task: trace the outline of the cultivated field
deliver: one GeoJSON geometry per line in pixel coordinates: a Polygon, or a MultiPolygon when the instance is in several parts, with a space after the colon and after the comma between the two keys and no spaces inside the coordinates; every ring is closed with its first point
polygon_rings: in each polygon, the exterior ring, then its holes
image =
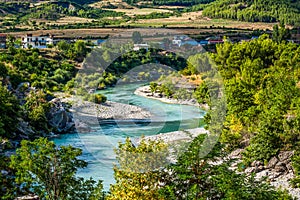
{"type": "Polygon", "coordinates": [[[127,25],[129,24],[135,26],[148,27],[146,26],[157,27],[162,27],[160,26],[169,27],[193,27],[197,28],[210,27],[222,27],[226,28],[249,29],[258,29],[265,30],[267,29],[272,30],[275,23],[259,23],[243,22],[230,20],[220,19],[212,19],[202,16],[202,12],[200,11],[198,12],[193,12],[185,13],[181,16],[179,17],[173,16],[168,18],[160,19],[145,19],[127,23],[127,25]]]}
{"type": "Polygon", "coordinates": [[[140,8],[142,9],[136,8],[132,8],[134,9],[104,9],[106,10],[110,10],[118,12],[122,12],[129,16],[140,15],[145,15],[150,14],[156,12],[156,13],[160,13],[173,12],[173,11],[165,9],[161,9],[147,8],[140,8]]]}
{"type": "MultiPolygon", "coordinates": [[[[97,28],[99,29],[93,28],[95,29],[80,29],[50,30],[25,31],[21,32],[11,32],[7,34],[19,37],[21,37],[28,33],[30,33],[34,35],[49,34],[55,35],[56,38],[76,38],[80,37],[84,38],[89,37],[93,37],[95,38],[108,36],[118,38],[121,36],[121,38],[132,38],[132,32],[136,30],[140,31],[145,38],[143,39],[146,41],[148,40],[147,37],[151,37],[151,40],[156,37],[161,39],[163,35],[168,38],[172,38],[172,35],[178,35],[182,34],[187,35],[196,35],[203,34],[208,35],[223,34],[227,31],[223,29],[203,29],[199,28],[199,29],[190,28],[170,29],[166,31],[166,29],[142,29],[108,28],[97,28]]],[[[248,31],[237,30],[238,32],[242,33],[246,33],[250,31],[248,31]]]]}

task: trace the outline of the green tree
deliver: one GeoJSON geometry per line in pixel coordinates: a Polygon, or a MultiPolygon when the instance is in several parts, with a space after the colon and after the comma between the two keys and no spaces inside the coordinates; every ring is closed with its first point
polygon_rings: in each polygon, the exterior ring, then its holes
{"type": "Polygon", "coordinates": [[[273,28],[273,33],[272,37],[274,41],[279,42],[281,42],[290,38],[290,33],[289,29],[286,29],[284,24],[282,23],[280,23],[280,26],[276,25],[273,28]]]}
{"type": "Polygon", "coordinates": [[[154,82],[151,82],[150,85],[150,89],[153,95],[154,92],[155,93],[158,88],[158,83],[154,82]]]}
{"type": "Polygon", "coordinates": [[[73,200],[88,199],[93,200],[100,199],[102,186],[101,182],[96,183],[93,179],[85,180],[75,176],[78,168],[82,168],[87,166],[86,162],[77,158],[82,154],[82,150],[69,146],[64,146],[58,147],[51,141],[49,141],[45,138],[40,138],[32,142],[24,140],[21,142],[21,146],[11,158],[11,162],[10,166],[16,171],[16,182],[23,185],[24,189],[33,189],[34,193],[43,199],[56,200],[66,200],[68,199],[73,200]]]}
{"type": "Polygon", "coordinates": [[[15,96],[10,93],[5,87],[0,84],[0,113],[1,111],[0,120],[0,136],[4,137],[5,138],[12,138],[13,136],[12,132],[13,133],[16,129],[17,117],[20,117],[20,112],[19,114],[20,108],[19,103],[15,96]]]}
{"type": "Polygon", "coordinates": [[[36,91],[31,91],[27,97],[25,98],[26,102],[23,107],[26,115],[31,125],[35,127],[38,130],[48,130],[48,121],[46,115],[49,110],[51,106],[51,104],[50,103],[46,101],[46,95],[43,90],[40,90],[36,91]]]}
{"type": "Polygon", "coordinates": [[[4,63],[0,63],[0,77],[5,78],[8,72],[8,70],[4,63]]]}
{"type": "Polygon", "coordinates": [[[134,33],[133,31],[132,38],[133,42],[136,44],[142,43],[143,41],[143,39],[141,33],[137,31],[135,31],[134,33]]]}
{"type": "Polygon", "coordinates": [[[170,173],[169,177],[165,178],[166,181],[163,188],[160,191],[163,197],[170,200],[182,200],[186,199],[193,200],[218,199],[229,199],[234,200],[245,199],[254,200],[258,199],[261,200],[292,199],[287,193],[275,190],[274,188],[262,180],[255,180],[254,177],[248,177],[243,174],[237,174],[229,168],[231,161],[229,160],[225,160],[220,164],[217,163],[218,158],[225,158],[226,154],[222,150],[223,146],[219,143],[215,145],[211,152],[204,157],[200,157],[202,148],[207,144],[203,144],[206,135],[200,135],[192,141],[192,143],[186,148],[186,151],[179,155],[177,163],[169,167],[168,170],[170,173]]]}
{"type": "Polygon", "coordinates": [[[118,149],[116,149],[116,153],[117,157],[118,165],[114,167],[114,174],[116,182],[113,186],[112,184],[110,191],[112,193],[108,196],[108,200],[139,200],[144,199],[155,200],[160,199],[158,190],[162,187],[159,184],[163,179],[165,172],[160,170],[167,164],[167,160],[168,152],[167,145],[160,141],[146,141],[144,138],[136,148],[133,144],[128,137],[125,143],[120,143],[118,149]]]}
{"type": "Polygon", "coordinates": [[[58,49],[64,51],[68,51],[70,48],[70,44],[65,41],[66,40],[62,40],[58,42],[57,45],[58,49]]]}

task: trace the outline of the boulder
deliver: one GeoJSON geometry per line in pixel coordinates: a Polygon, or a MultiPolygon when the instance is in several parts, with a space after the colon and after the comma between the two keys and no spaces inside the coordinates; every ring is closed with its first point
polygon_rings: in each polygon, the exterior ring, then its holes
{"type": "Polygon", "coordinates": [[[49,119],[49,124],[56,129],[59,133],[63,133],[70,132],[74,131],[75,124],[74,122],[72,113],[68,111],[67,107],[68,107],[64,102],[63,104],[59,98],[54,98],[56,99],[51,100],[52,106],[48,114],[47,115],[48,121],[49,119]]]}
{"type": "Polygon", "coordinates": [[[263,171],[265,169],[263,165],[261,165],[256,167],[255,168],[255,172],[257,173],[263,171]]]}
{"type": "Polygon", "coordinates": [[[275,157],[271,158],[271,159],[268,163],[267,167],[265,168],[271,169],[269,168],[274,168],[275,166],[279,161],[277,157],[275,157]]]}
{"type": "Polygon", "coordinates": [[[251,167],[254,167],[263,166],[263,163],[260,161],[254,161],[251,163],[251,167]]]}
{"type": "Polygon", "coordinates": [[[242,156],[242,152],[245,150],[243,149],[238,149],[234,150],[234,151],[230,153],[229,157],[235,159],[237,158],[241,158],[242,156]]]}
{"type": "Polygon", "coordinates": [[[278,162],[274,168],[273,172],[274,171],[278,173],[283,173],[287,171],[288,170],[285,163],[281,162],[278,162]]]}
{"type": "Polygon", "coordinates": [[[246,169],[245,172],[245,173],[249,174],[255,172],[255,167],[250,167],[246,169]]]}
{"type": "Polygon", "coordinates": [[[17,125],[17,131],[19,132],[18,136],[22,139],[28,139],[35,134],[35,132],[29,124],[30,123],[23,121],[25,120],[20,119],[20,120],[17,125]]]}
{"type": "Polygon", "coordinates": [[[270,172],[270,174],[268,176],[271,181],[273,181],[281,175],[282,175],[282,173],[274,172],[270,172]]]}
{"type": "Polygon", "coordinates": [[[294,154],[294,152],[292,151],[284,151],[280,152],[278,156],[280,162],[281,161],[285,161],[291,158],[294,154]]]}
{"type": "Polygon", "coordinates": [[[288,170],[293,172],[294,170],[291,162],[290,162],[286,164],[286,166],[288,170]]]}
{"type": "Polygon", "coordinates": [[[269,172],[267,170],[263,170],[265,171],[258,172],[255,177],[256,179],[260,179],[269,175],[269,172]]]}

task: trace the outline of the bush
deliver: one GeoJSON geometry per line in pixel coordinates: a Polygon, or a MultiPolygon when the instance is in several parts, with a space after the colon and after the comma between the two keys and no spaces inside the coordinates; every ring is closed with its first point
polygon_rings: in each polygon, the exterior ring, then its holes
{"type": "Polygon", "coordinates": [[[105,103],[107,101],[107,97],[102,94],[96,94],[94,95],[95,99],[95,103],[100,104],[101,103],[105,103]]]}

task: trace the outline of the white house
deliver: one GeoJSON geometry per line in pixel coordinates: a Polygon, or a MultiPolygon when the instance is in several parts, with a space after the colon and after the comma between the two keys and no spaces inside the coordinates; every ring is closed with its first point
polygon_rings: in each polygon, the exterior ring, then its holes
{"type": "Polygon", "coordinates": [[[172,44],[175,45],[179,46],[179,48],[182,44],[182,40],[178,39],[174,39],[173,41],[172,39],[172,44]]]}
{"type": "Polygon", "coordinates": [[[147,44],[134,44],[134,46],[133,50],[135,51],[139,51],[141,49],[146,49],[147,52],[150,46],[147,44]]]}
{"type": "Polygon", "coordinates": [[[33,36],[32,34],[28,34],[24,37],[22,37],[22,47],[25,48],[29,48],[29,47],[41,49],[43,48],[47,48],[47,45],[53,44],[54,42],[53,37],[52,35],[48,36],[50,35],[33,36]]]}

